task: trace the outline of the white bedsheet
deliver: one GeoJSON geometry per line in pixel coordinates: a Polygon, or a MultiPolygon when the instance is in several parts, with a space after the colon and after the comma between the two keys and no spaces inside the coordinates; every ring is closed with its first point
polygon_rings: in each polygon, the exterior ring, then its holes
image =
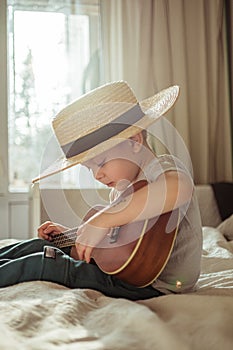
{"type": "Polygon", "coordinates": [[[229,350],[233,348],[233,235],[227,239],[217,229],[205,227],[203,230],[204,240],[202,264],[202,272],[199,282],[199,288],[196,293],[183,295],[170,295],[143,301],[133,302],[122,299],[113,299],[104,296],[100,293],[92,290],[72,290],[49,282],[29,282],[5,288],[0,289],[0,350],[19,349],[29,350],[33,349],[48,350],[58,349],[67,350],[75,349],[88,350],[106,349],[111,350],[119,349],[158,350],[184,350],[188,349],[203,350],[207,349],[216,350],[229,350]]]}

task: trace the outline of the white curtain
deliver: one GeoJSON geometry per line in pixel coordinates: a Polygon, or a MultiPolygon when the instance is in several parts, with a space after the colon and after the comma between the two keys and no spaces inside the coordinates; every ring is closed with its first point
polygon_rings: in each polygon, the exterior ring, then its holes
{"type": "MultiPolygon", "coordinates": [[[[232,181],[232,166],[230,116],[229,78],[227,59],[224,0],[101,0],[101,11],[103,46],[103,56],[106,82],[120,79],[127,80],[135,92],[139,100],[152,95],[163,88],[177,83],[181,89],[180,97],[175,107],[167,114],[167,118],[175,127],[183,139],[190,153],[194,171],[194,178],[196,183],[205,183],[219,181],[232,181]]],[[[159,129],[162,134],[165,129],[161,123],[159,129]]],[[[169,138],[169,135],[164,135],[162,139],[169,138]]]]}

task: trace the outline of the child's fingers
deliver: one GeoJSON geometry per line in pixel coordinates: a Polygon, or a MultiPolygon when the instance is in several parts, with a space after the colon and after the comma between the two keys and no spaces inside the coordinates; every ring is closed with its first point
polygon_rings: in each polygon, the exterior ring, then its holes
{"type": "Polygon", "coordinates": [[[43,224],[39,226],[37,230],[38,233],[38,237],[43,239],[47,239],[47,235],[44,234],[45,229],[51,224],[53,223],[51,221],[47,221],[43,223],[43,224]]]}
{"type": "Polygon", "coordinates": [[[49,234],[51,233],[56,234],[61,232],[61,230],[58,226],[54,224],[51,224],[44,229],[44,233],[49,234]]]}
{"type": "Polygon", "coordinates": [[[84,245],[79,243],[78,244],[77,240],[75,245],[78,256],[78,257],[80,260],[84,260],[88,263],[89,263],[91,259],[91,255],[93,248],[94,247],[84,245]]]}
{"type": "Polygon", "coordinates": [[[84,253],[84,258],[87,263],[89,263],[91,259],[91,255],[93,248],[94,247],[87,246],[84,253]]]}
{"type": "Polygon", "coordinates": [[[51,239],[51,234],[47,234],[42,231],[38,231],[38,237],[42,239],[49,240],[51,239]]]}
{"type": "Polygon", "coordinates": [[[54,224],[50,221],[47,221],[45,222],[38,227],[38,231],[41,230],[47,229],[45,228],[47,227],[52,224],[54,224]]]}
{"type": "Polygon", "coordinates": [[[77,242],[75,244],[76,249],[79,259],[80,260],[84,260],[84,255],[86,247],[86,246],[83,245],[77,242]]]}
{"type": "Polygon", "coordinates": [[[51,240],[51,234],[57,234],[61,232],[61,230],[57,225],[50,221],[48,221],[44,223],[38,228],[38,237],[47,240],[51,240]]]}

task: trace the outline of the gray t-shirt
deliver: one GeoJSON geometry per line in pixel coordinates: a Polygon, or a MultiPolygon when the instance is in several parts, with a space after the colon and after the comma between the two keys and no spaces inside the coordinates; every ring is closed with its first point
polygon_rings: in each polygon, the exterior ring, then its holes
{"type": "MultiPolygon", "coordinates": [[[[161,273],[152,285],[156,289],[166,294],[173,293],[178,293],[191,292],[195,290],[200,271],[202,247],[202,230],[200,214],[197,200],[194,189],[192,197],[189,202],[179,209],[180,211],[180,222],[176,239],[171,254],[167,263],[161,273]]],[[[155,182],[160,175],[168,171],[180,171],[190,175],[188,171],[182,163],[176,158],[170,155],[162,155],[154,159],[144,170],[144,176],[148,182],[148,183],[155,182]]],[[[112,199],[119,195],[115,189],[111,194],[112,199]]]]}

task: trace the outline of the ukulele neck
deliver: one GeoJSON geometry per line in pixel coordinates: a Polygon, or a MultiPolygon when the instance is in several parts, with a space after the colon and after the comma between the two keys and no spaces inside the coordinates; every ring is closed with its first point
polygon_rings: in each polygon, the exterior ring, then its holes
{"type": "Polygon", "coordinates": [[[53,236],[52,240],[51,241],[56,247],[61,248],[67,247],[75,245],[75,243],[77,236],[76,232],[77,234],[78,227],[68,230],[53,236]]]}

